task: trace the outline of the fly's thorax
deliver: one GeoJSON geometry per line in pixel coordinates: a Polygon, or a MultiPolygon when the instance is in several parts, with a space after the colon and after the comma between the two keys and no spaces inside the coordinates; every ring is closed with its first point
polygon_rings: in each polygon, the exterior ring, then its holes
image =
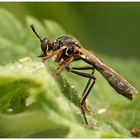
{"type": "Polygon", "coordinates": [[[60,49],[60,45],[59,42],[56,41],[52,43],[52,50],[55,51],[59,49],[60,49]]]}
{"type": "Polygon", "coordinates": [[[55,42],[54,42],[56,47],[61,46],[59,47],[64,46],[75,46],[80,47],[81,46],[79,42],[74,38],[70,36],[62,36],[58,38],[57,38],[55,42]]]}

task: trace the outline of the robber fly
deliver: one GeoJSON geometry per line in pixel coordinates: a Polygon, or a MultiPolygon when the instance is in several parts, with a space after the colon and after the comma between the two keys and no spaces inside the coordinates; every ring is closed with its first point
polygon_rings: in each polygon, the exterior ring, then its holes
{"type": "Polygon", "coordinates": [[[59,65],[56,71],[56,74],[59,75],[65,69],[69,72],[73,73],[78,75],[89,79],[85,88],[82,94],[82,98],[80,102],[81,111],[83,115],[86,126],[88,123],[85,112],[89,112],[89,110],[86,105],[86,99],[95,83],[96,79],[94,75],[94,73],[95,69],[100,72],[103,76],[108,82],[117,92],[118,93],[132,101],[133,98],[133,94],[137,92],[137,90],[126,80],[118,74],[112,69],[110,67],[106,65],[94,55],[82,47],[81,46],[79,42],[72,37],[66,36],[62,36],[58,38],[53,42],[52,42],[47,38],[41,38],[36,31],[34,25],[32,25],[34,24],[30,25],[32,30],[40,41],[41,45],[41,49],[43,53],[39,56],[43,59],[41,60],[44,61],[54,56],[56,56],[55,61],[59,63],[59,65]],[[73,62],[78,60],[82,60],[86,62],[90,66],[82,67],[72,67],[74,68],[69,67],[69,64],[73,62]],[[92,70],[91,74],[80,71],[84,71],[86,70],[92,70]]]}

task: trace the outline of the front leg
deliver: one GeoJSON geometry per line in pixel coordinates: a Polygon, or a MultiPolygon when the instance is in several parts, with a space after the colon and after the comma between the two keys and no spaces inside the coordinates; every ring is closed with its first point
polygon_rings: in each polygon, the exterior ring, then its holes
{"type": "Polygon", "coordinates": [[[66,49],[66,46],[61,47],[60,49],[48,54],[47,55],[47,56],[42,57],[42,62],[43,62],[48,59],[54,56],[55,55],[59,54],[62,50],[66,49]]]}

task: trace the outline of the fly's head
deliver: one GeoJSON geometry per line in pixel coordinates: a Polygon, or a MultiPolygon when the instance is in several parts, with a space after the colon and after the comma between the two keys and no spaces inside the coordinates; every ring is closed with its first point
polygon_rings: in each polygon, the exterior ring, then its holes
{"type": "Polygon", "coordinates": [[[52,50],[52,45],[49,39],[46,37],[42,39],[38,34],[35,29],[34,25],[32,23],[30,26],[32,30],[37,37],[38,38],[39,38],[41,45],[40,46],[43,53],[44,54],[42,54],[38,57],[43,57],[48,55],[46,54],[52,50]]]}

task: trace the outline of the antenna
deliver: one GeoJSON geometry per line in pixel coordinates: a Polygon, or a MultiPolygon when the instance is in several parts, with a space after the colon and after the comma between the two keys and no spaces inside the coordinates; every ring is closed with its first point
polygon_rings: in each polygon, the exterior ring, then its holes
{"type": "Polygon", "coordinates": [[[38,34],[35,29],[34,25],[32,23],[30,26],[32,30],[37,37],[38,39],[39,37],[41,43],[42,39],[38,34]]]}

